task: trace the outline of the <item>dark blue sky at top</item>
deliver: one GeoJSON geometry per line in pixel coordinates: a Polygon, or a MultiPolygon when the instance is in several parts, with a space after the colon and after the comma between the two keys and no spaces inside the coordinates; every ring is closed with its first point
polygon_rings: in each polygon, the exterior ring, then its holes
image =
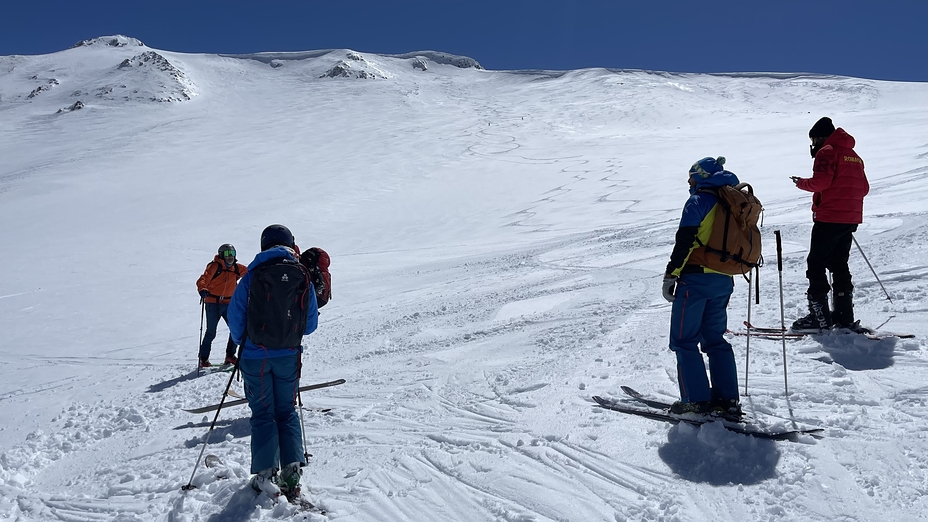
{"type": "Polygon", "coordinates": [[[0,14],[0,55],[49,53],[65,49],[82,39],[117,33],[138,38],[152,48],[181,52],[230,53],[346,48],[362,52],[393,54],[421,50],[434,50],[473,57],[488,69],[573,69],[593,67],[626,68],[687,72],[811,72],[895,80],[928,81],[928,0],[705,0],[575,1],[521,0],[347,1],[197,0],[149,2],[77,2],[53,1],[5,2],[0,14]]]}

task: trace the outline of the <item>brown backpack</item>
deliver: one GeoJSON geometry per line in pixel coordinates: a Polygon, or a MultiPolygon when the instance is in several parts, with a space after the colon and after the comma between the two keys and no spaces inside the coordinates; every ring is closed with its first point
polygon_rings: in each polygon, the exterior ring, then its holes
{"type": "Polygon", "coordinates": [[[761,202],[754,196],[753,189],[748,183],[741,183],[736,186],[723,186],[716,189],[701,189],[700,192],[708,192],[716,195],[718,200],[713,226],[708,242],[704,245],[697,239],[700,246],[693,251],[688,261],[705,267],[715,271],[731,275],[744,275],[763,264],[761,253],[761,235],[758,225],[763,209],[761,202]]]}

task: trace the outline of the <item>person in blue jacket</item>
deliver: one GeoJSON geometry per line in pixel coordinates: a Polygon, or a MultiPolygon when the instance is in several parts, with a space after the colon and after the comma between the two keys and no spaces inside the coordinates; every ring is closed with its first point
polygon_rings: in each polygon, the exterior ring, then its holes
{"type": "MultiPolygon", "coordinates": [[[[261,234],[261,248],[233,293],[227,314],[230,332],[235,343],[242,346],[239,367],[244,380],[246,397],[251,408],[252,455],[251,472],[255,474],[251,482],[252,488],[272,495],[298,493],[301,469],[305,462],[299,413],[295,409],[299,385],[302,345],[275,347],[259,346],[252,342],[246,331],[250,290],[257,266],[275,259],[290,258],[298,263],[299,259],[294,250],[293,234],[284,225],[270,225],[261,234]]],[[[303,335],[308,335],[317,329],[318,311],[315,294],[310,281],[306,323],[303,335]]]]}
{"type": "Polygon", "coordinates": [[[664,275],[662,296],[672,304],[669,347],[676,355],[678,381],[681,399],[672,405],[671,411],[675,413],[709,413],[716,412],[735,417],[741,416],[735,360],[731,346],[724,337],[727,327],[727,308],[734,285],[732,276],[713,271],[690,260],[693,251],[708,243],[715,217],[718,198],[711,190],[726,185],[735,186],[740,182],[735,174],[724,169],[725,157],[707,157],[696,162],[689,171],[689,198],[685,203],[671,256],[664,275]],[[700,348],[708,357],[710,381],[706,373],[706,367],[700,348]]]}

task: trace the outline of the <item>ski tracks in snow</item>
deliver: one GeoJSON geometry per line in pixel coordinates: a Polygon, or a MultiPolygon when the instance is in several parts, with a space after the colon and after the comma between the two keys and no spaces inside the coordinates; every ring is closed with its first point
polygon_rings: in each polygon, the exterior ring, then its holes
{"type": "MultiPolygon", "coordinates": [[[[778,520],[786,518],[869,520],[890,504],[923,507],[928,473],[922,434],[928,406],[906,382],[927,365],[921,340],[869,344],[836,337],[790,343],[790,398],[783,398],[780,343],[752,342],[749,409],[780,423],[795,422],[825,426],[827,438],[814,445],[764,442],[711,427],[672,426],[593,409],[590,394],[618,394],[623,383],[666,397],[675,391],[672,354],[668,351],[665,330],[670,308],[658,297],[658,278],[644,269],[641,253],[666,250],[667,238],[638,229],[597,231],[488,257],[436,264],[395,277],[419,277],[411,291],[359,306],[357,317],[337,316],[310,338],[303,381],[345,377],[347,385],[303,395],[308,406],[332,408],[331,413],[305,412],[307,444],[313,456],[302,480],[306,493],[333,517],[354,520],[449,520],[527,522],[583,520],[778,520]],[[876,456],[887,437],[902,438],[901,450],[876,456]],[[877,463],[893,468],[898,478],[889,483],[877,463]],[[434,281],[454,281],[455,291],[436,290],[434,281]],[[853,357],[864,365],[859,371],[839,364],[853,357]],[[814,359],[823,352],[833,357],[828,365],[814,359]]],[[[151,392],[92,404],[69,403],[55,421],[55,433],[38,432],[0,457],[3,508],[29,519],[90,521],[147,519],[188,520],[253,520],[318,516],[250,493],[248,409],[225,410],[206,450],[226,463],[221,468],[198,468],[194,491],[182,493],[212,416],[191,416],[180,409],[217,401],[228,375],[182,378],[186,365],[146,367],[151,392]],[[26,493],[37,483],[57,495],[26,493]]],[[[877,310],[874,293],[865,292],[858,310],[866,314],[877,310]]],[[[743,383],[743,340],[733,338],[743,383]]],[[[754,312],[764,318],[772,315],[770,299],[754,312]]],[[[733,299],[731,320],[743,313],[741,299],[733,299]]]]}

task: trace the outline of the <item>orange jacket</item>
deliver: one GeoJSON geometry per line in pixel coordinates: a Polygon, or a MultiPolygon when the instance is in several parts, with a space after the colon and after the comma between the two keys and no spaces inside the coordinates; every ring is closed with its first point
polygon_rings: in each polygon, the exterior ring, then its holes
{"type": "Polygon", "coordinates": [[[247,272],[247,267],[236,262],[231,267],[227,268],[223,260],[217,254],[213,261],[208,264],[204,272],[196,282],[198,292],[206,289],[208,293],[204,300],[207,303],[228,303],[237,285],[238,280],[247,272]]]}

